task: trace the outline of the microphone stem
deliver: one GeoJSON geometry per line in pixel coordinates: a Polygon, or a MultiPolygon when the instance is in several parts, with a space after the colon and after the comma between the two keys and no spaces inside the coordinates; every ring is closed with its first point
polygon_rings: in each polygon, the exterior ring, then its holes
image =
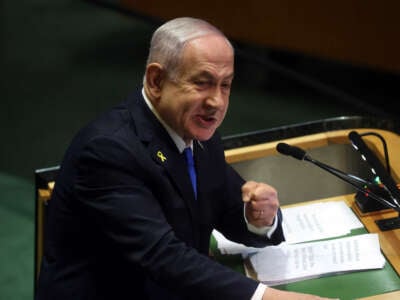
{"type": "Polygon", "coordinates": [[[367,189],[360,184],[366,185],[367,187],[373,185],[373,183],[369,182],[358,177],[354,175],[347,174],[339,170],[313,159],[306,154],[303,159],[312,163],[332,174],[350,184],[354,187],[359,191],[363,193],[367,193],[372,198],[380,202],[384,205],[394,209],[400,212],[400,207],[397,202],[394,198],[391,200],[395,201],[396,205],[377,195],[371,191],[365,190],[367,189]]]}

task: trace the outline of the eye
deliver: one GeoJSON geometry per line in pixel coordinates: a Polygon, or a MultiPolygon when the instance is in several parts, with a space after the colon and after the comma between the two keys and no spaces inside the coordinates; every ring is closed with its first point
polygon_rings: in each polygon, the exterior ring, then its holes
{"type": "Polygon", "coordinates": [[[226,90],[230,90],[231,86],[231,82],[223,82],[221,85],[222,89],[226,90]]]}
{"type": "Polygon", "coordinates": [[[193,82],[195,83],[194,84],[199,88],[203,89],[209,87],[211,84],[211,82],[207,80],[197,80],[193,82]]]}
{"type": "Polygon", "coordinates": [[[206,83],[206,81],[198,80],[197,79],[194,83],[199,86],[205,85],[206,83]]]}

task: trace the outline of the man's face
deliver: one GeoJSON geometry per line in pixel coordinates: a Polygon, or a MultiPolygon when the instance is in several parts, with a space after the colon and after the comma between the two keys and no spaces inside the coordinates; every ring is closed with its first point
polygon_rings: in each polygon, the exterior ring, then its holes
{"type": "Polygon", "coordinates": [[[202,141],[209,139],[222,122],[226,114],[229,102],[230,91],[234,73],[234,57],[233,50],[222,37],[215,35],[211,35],[193,40],[186,45],[183,55],[183,62],[178,72],[177,80],[166,79],[163,84],[161,91],[161,96],[157,106],[157,110],[163,119],[188,143],[190,140],[195,139],[202,141]]]}

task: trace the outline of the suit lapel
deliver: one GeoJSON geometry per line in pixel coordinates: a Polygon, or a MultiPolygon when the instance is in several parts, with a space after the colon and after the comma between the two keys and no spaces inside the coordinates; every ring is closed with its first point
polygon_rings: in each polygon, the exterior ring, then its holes
{"type": "Polygon", "coordinates": [[[182,197],[186,204],[193,219],[195,215],[194,205],[195,201],[190,179],[186,166],[186,163],[182,154],[180,154],[176,146],[165,129],[164,128],[146,105],[142,95],[138,95],[133,99],[131,99],[128,105],[135,123],[135,129],[143,144],[147,146],[149,153],[154,161],[165,169],[169,179],[174,187],[182,197]]]}
{"type": "Polygon", "coordinates": [[[186,163],[182,154],[181,155],[175,147],[171,148],[164,145],[159,141],[155,141],[149,145],[149,150],[153,159],[156,163],[160,165],[164,168],[173,184],[183,197],[186,201],[187,199],[189,205],[195,201],[190,179],[186,166],[186,163]]]}

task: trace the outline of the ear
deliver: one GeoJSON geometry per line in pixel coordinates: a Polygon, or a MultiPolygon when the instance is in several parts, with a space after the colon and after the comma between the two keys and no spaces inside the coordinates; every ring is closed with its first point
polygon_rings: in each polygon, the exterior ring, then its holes
{"type": "Polygon", "coordinates": [[[146,80],[147,90],[150,95],[151,98],[159,98],[162,88],[165,77],[165,71],[163,67],[159,64],[157,63],[152,63],[148,65],[147,64],[145,76],[146,80]]]}

